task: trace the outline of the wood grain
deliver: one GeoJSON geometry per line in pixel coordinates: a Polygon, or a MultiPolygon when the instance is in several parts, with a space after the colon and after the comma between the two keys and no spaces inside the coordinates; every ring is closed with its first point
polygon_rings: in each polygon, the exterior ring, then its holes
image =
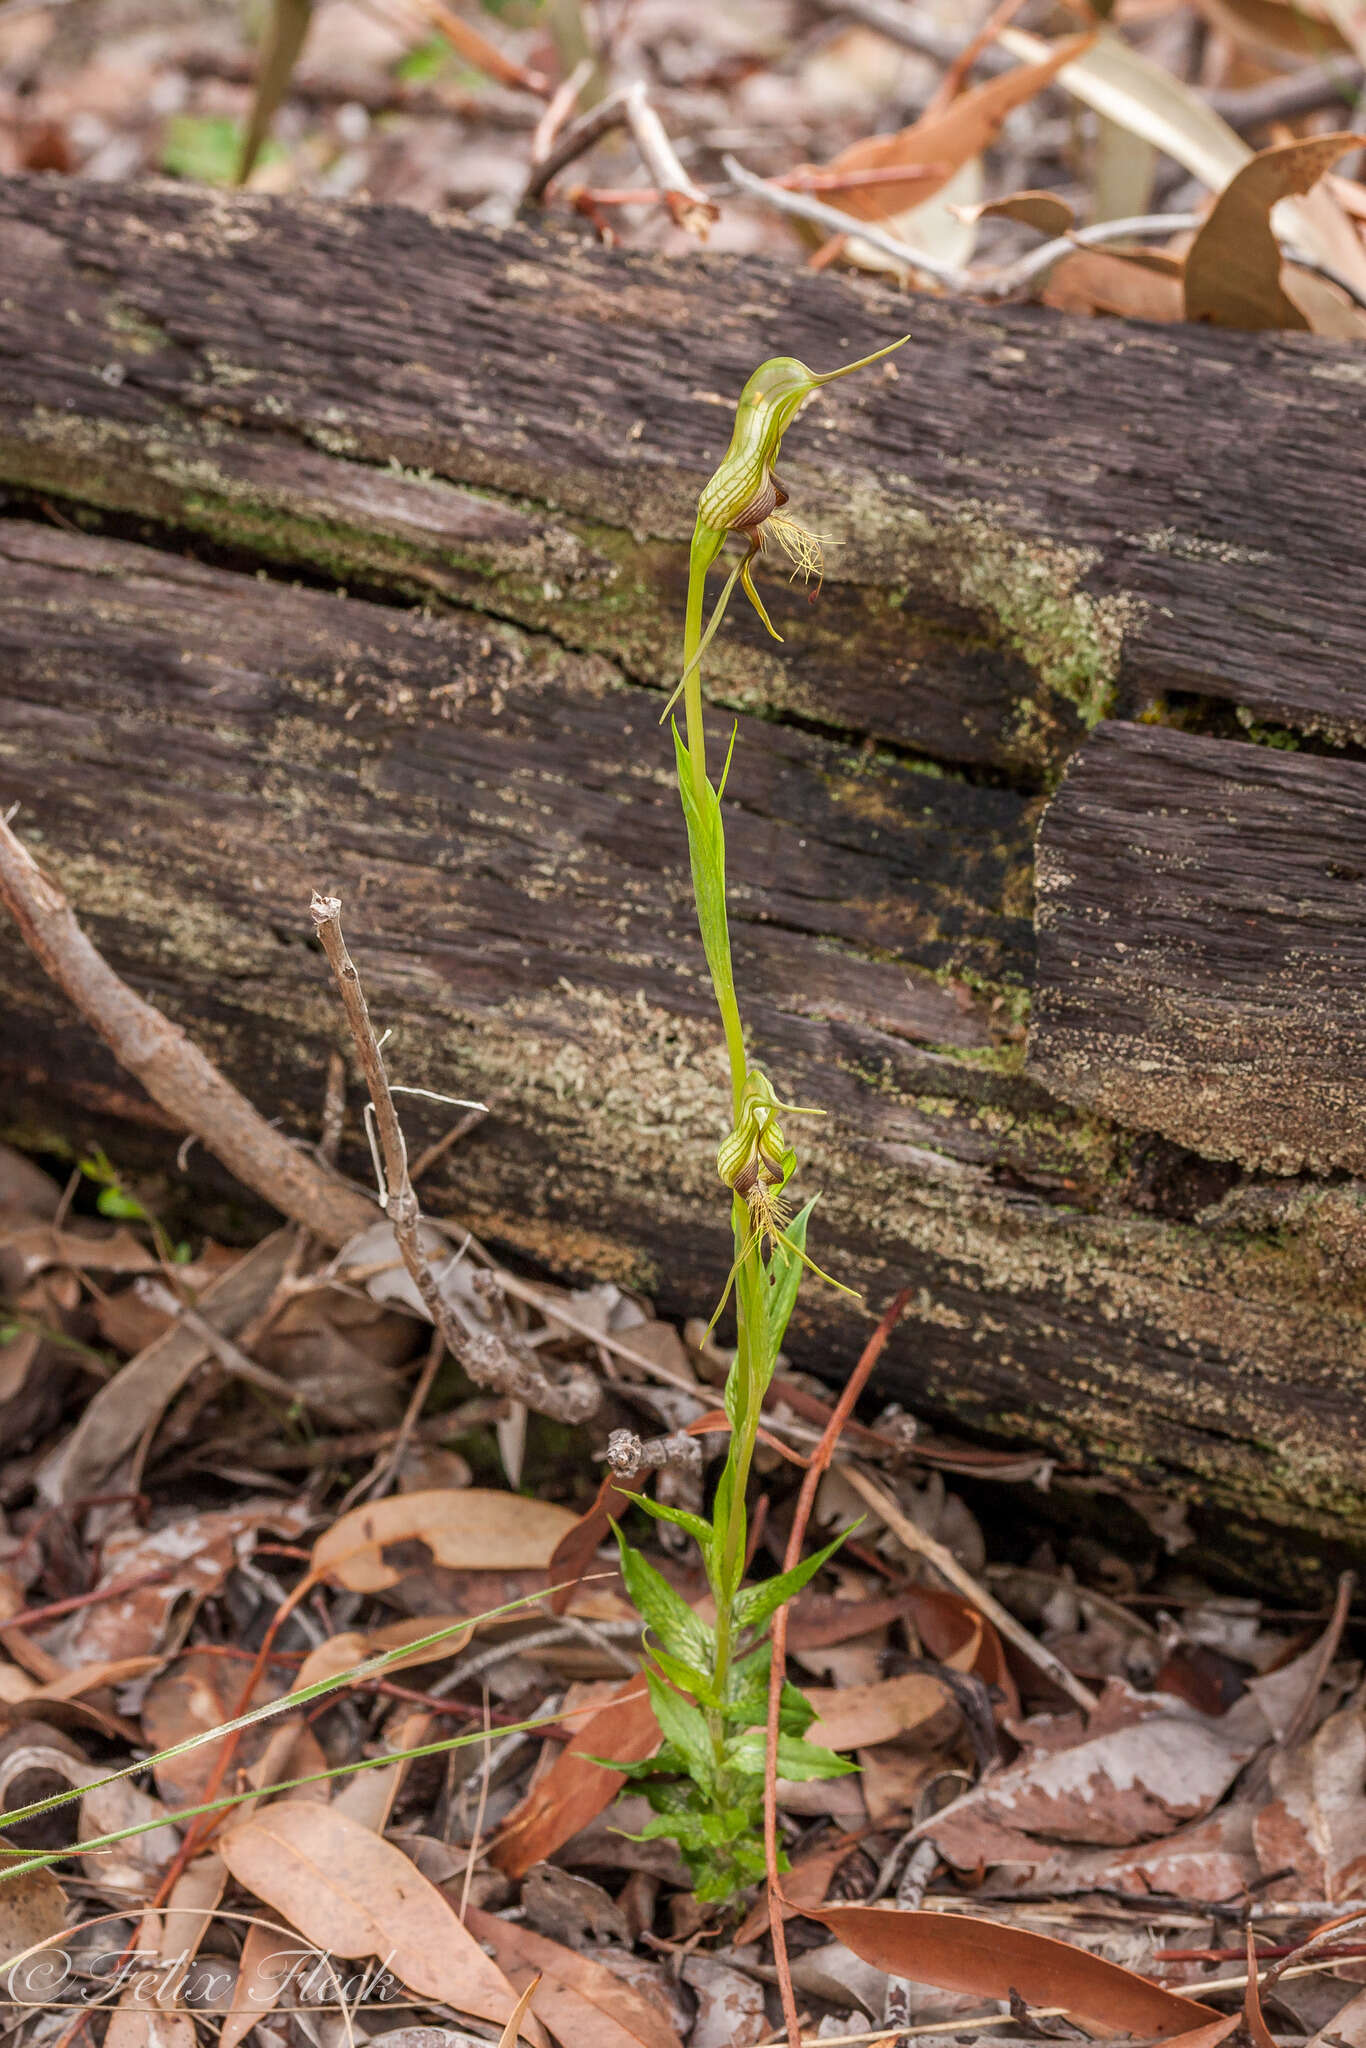
{"type": "Polygon", "coordinates": [[[1355,517],[1362,367],[1354,350],[1301,338],[1132,327],[903,295],[750,257],[670,261],[518,228],[495,235],[407,210],[18,178],[0,181],[0,264],[25,287],[6,296],[0,328],[0,484],[149,520],[341,583],[467,603],[614,659],[636,682],[671,687],[691,508],[726,439],[728,405],[756,360],[782,351],[823,367],[910,333],[896,359],[823,395],[790,439],[783,469],[796,514],[833,540],[822,601],[808,612],[769,580],[784,650],[736,615],[710,677],[719,701],[772,711],[1036,784],[1048,782],[1097,716],[1172,690],[1228,701],[1263,720],[1366,739],[1355,616],[1366,563],[1366,523],[1355,517]]]}
{"type": "Polygon", "coordinates": [[[1184,732],[1105,724],[1076,758],[1042,822],[1037,855],[1039,958],[1029,1042],[1029,1068],[1059,1095],[1209,1155],[1281,1172],[1366,1169],[1366,764],[1232,744],[1184,732]]]}

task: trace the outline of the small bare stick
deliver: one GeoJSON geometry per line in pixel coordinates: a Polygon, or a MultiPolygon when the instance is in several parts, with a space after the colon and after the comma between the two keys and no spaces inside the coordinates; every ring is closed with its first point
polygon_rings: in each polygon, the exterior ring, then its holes
{"type": "Polygon", "coordinates": [[[430,1145],[421,1153],[411,1168],[411,1178],[416,1185],[457,1143],[480,1123],[490,1111],[482,1105],[467,1110],[445,1134],[430,1145]]]}
{"type": "Polygon", "coordinates": [[[600,1389],[586,1373],[562,1384],[552,1383],[530,1355],[517,1355],[504,1337],[487,1328],[468,1328],[442,1292],[421,1245],[421,1211],[409,1172],[405,1142],[359,976],[346,947],[340,926],[341,900],[314,892],[310,906],[318,936],[336,980],[374,1112],[386,1188],[384,1205],[399,1253],[433,1323],[456,1360],[475,1383],[521,1401],[538,1412],[572,1424],[588,1419],[600,1403],[600,1389]]]}
{"type": "Polygon", "coordinates": [[[625,113],[635,141],[649,173],[662,192],[671,215],[678,226],[704,240],[712,223],[719,217],[719,208],[686,172],[659,117],[648,98],[643,84],[637,82],[628,89],[625,101],[625,113]]]}
{"type": "Polygon", "coordinates": [[[374,1204],[270,1125],[173,1022],[127,987],[85,935],[61,889],[42,873],[7,821],[0,820],[0,897],[31,951],[83,1016],[178,1127],[191,1132],[243,1183],[327,1244],[336,1247],[374,1222],[374,1204]]]}
{"type": "Polygon", "coordinates": [[[534,131],[531,150],[532,165],[539,164],[548,154],[557,136],[572,113],[582,89],[593,75],[594,65],[592,58],[584,58],[556,88],[534,131]]]}
{"type": "Polygon", "coordinates": [[[540,200],[557,174],[614,128],[623,125],[627,119],[625,89],[619,89],[563,127],[541,159],[532,164],[520,203],[525,206],[540,200]]]}
{"type": "Polygon", "coordinates": [[[660,1470],[670,1467],[684,1467],[700,1472],[702,1460],[700,1441],[683,1430],[645,1440],[628,1428],[611,1431],[606,1448],[605,1460],[615,1477],[628,1479],[645,1470],[660,1470]]]}

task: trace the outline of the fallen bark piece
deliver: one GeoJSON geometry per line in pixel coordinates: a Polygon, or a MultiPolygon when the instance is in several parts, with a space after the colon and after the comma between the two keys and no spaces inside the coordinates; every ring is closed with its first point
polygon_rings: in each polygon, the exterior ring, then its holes
{"type": "MultiPolygon", "coordinates": [[[[1128,718],[1181,689],[1295,730],[1364,738],[1356,616],[1366,537],[1350,519],[1358,359],[1332,344],[1191,329],[1176,335],[917,299],[722,257],[680,267],[520,233],[492,237],[406,212],[31,180],[0,184],[0,237],[27,281],[0,411],[0,475],[14,513],[118,517],[141,545],[12,517],[0,523],[0,803],[23,802],[25,832],[123,978],[158,1002],[287,1131],[310,1137],[338,1018],[298,914],[315,880],[355,905],[352,948],[402,1081],[494,1105],[421,1193],[540,1271],[613,1279],[682,1318],[715,1301],[732,1257],[708,1196],[726,1092],[656,721],[673,672],[692,494],[714,462],[726,404],[766,350],[821,363],[912,331],[898,358],[822,400],[798,483],[805,517],[842,541],[818,605],[783,610],[781,649],[738,627],[710,674],[739,721],[729,800],[735,955],[759,1058],[791,1099],[827,1107],[809,1154],[821,1262],[871,1300],[904,1281],[912,1301],[877,1370],[884,1389],[957,1426],[1181,1494],[1219,1559],[1306,1590],[1301,1548],[1362,1543],[1363,1316],[1354,1189],[1296,1187],[1274,1215],[1235,1165],[1183,1151],[1139,1099],[1134,1128],[1073,1108],[1017,1068],[1033,949],[1030,891],[1036,802],[1106,708],[1128,718]],[[272,579],[192,559],[189,534],[272,579]],[[532,325],[556,373],[528,372],[522,340],[532,325]],[[706,333],[678,317],[705,281],[706,333]],[[1252,1524],[1277,1524],[1294,1542],[1253,1544],[1252,1524]]],[[[64,1103],[130,1169],[172,1162],[163,1121],[3,927],[0,1081],[16,1122],[64,1103]]],[[[861,1335],[840,1297],[810,1289],[789,1332],[793,1361],[839,1369],[861,1335]]],[[[405,1099],[415,1157],[447,1124],[405,1099]]]]}
{"type": "Polygon", "coordinates": [[[745,627],[708,664],[718,694],[954,762],[1036,775],[1064,760],[1117,688],[1180,688],[1251,706],[1261,716],[1366,734],[1356,619],[1366,533],[1342,518],[1325,548],[1320,507],[1353,501],[1357,350],[1191,328],[1180,337],[901,294],[753,256],[666,259],[513,229],[494,235],[408,209],[17,177],[0,182],[0,258],[27,286],[10,313],[0,424],[0,483],[158,522],[291,569],[469,604],[609,657],[657,688],[675,662],[681,574],[696,496],[714,463],[718,410],[762,358],[788,353],[821,368],[848,338],[871,350],[911,330],[897,362],[821,405],[810,450],[790,466],[815,530],[837,536],[820,603],[780,652],[745,627]]]}

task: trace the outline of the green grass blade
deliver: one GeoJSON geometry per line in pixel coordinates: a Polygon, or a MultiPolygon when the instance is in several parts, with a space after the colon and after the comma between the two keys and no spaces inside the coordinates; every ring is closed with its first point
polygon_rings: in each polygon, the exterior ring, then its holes
{"type": "MultiPolygon", "coordinates": [[[[217,1799],[152,1818],[109,1833],[45,1852],[36,1852],[7,1867],[0,1868],[0,1885],[33,1871],[76,1856],[106,1849],[133,1837],[204,1816],[225,1812],[237,1805],[371,1769],[445,1753],[458,1747],[555,1725],[561,1718],[556,1714],[512,1725],[478,1730],[412,1748],[361,1759],[304,1776],[230,1794],[217,1799]]],[[[91,1786],[80,1787],[72,1796],[81,1797],[91,1786]]],[[[7,1824],[16,1817],[5,1815],[7,1824]]]]}
{"type": "Polygon", "coordinates": [[[305,1704],[348,1685],[379,1675],[393,1663],[485,1622],[537,1602],[562,1588],[548,1586],[474,1617],[451,1624],[423,1638],[376,1654],[352,1668],[263,1704],[210,1729],[204,1730],[104,1777],[2,1815],[6,1828],[10,1829],[82,1797],[89,1792],[109,1786],[208,1743],[305,1704]]]}

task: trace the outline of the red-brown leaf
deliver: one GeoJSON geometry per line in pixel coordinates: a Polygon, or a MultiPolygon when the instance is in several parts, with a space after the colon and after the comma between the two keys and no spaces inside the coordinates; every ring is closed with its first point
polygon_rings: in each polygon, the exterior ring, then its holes
{"type": "Polygon", "coordinates": [[[1059,2007],[1078,2018],[1141,2036],[1166,2038],[1217,2022],[1221,2017],[1207,2006],[1161,1987],[1113,1962],[1055,1939],[995,1921],[929,1912],[856,1906],[826,1906],[804,1909],[856,1953],[893,1976],[983,1998],[1007,1999],[1015,1992],[1032,2007],[1059,2007]]]}

